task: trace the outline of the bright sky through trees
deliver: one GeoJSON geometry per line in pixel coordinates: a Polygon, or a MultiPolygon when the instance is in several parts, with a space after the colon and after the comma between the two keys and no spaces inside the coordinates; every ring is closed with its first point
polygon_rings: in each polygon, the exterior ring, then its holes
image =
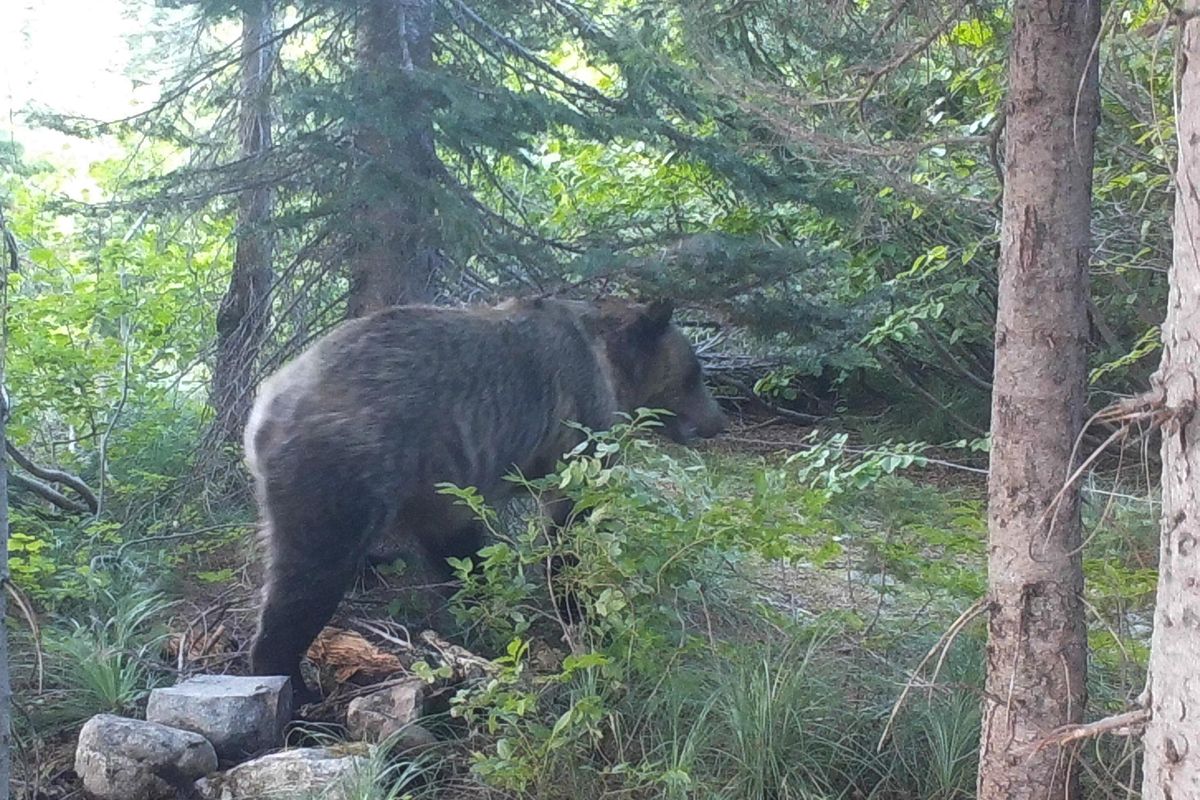
{"type": "MultiPolygon", "coordinates": [[[[164,14],[148,4],[133,4],[119,0],[7,0],[3,7],[7,23],[0,28],[0,136],[18,141],[32,160],[53,154],[55,162],[78,169],[77,179],[85,178],[87,164],[118,152],[107,138],[88,140],[68,137],[27,123],[23,114],[36,110],[49,110],[99,119],[122,117],[157,96],[158,88],[141,69],[136,82],[126,73],[131,63],[150,42],[149,38],[130,38],[147,31],[164,14]]],[[[71,191],[91,182],[79,180],[63,188],[71,191]]]]}

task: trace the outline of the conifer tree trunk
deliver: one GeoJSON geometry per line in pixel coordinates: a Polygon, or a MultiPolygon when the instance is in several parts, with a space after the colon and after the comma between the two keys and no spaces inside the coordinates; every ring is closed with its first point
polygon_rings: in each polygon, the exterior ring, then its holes
{"type": "Polygon", "coordinates": [[[8,396],[5,387],[5,360],[7,336],[7,291],[10,274],[18,268],[18,257],[15,240],[8,229],[2,208],[0,211],[0,305],[0,800],[9,800],[12,775],[12,699],[8,641],[7,593],[5,584],[10,580],[9,564],[7,551],[9,536],[7,462],[6,427],[8,416],[8,396]]]}
{"type": "Polygon", "coordinates": [[[434,0],[365,0],[360,11],[357,47],[361,84],[367,88],[365,107],[358,112],[366,120],[358,138],[366,158],[355,185],[362,197],[361,213],[350,221],[356,249],[350,261],[350,284],[346,316],[356,317],[387,306],[432,299],[438,264],[438,223],[430,190],[438,172],[430,105],[420,83],[433,67],[434,0]]]}
{"type": "Polygon", "coordinates": [[[1098,116],[1097,60],[1091,51],[1099,30],[1100,0],[1015,0],[1010,58],[1005,157],[1006,161],[992,409],[992,447],[989,486],[989,643],[978,787],[979,800],[1012,800],[1079,797],[1076,763],[1054,747],[1036,748],[1040,740],[1060,725],[1081,721],[1086,701],[1086,641],[1082,597],[1079,492],[1070,489],[1054,502],[1070,473],[1073,445],[1081,429],[1085,409],[1088,275],[1094,132],[1098,116]]]}
{"type": "Polygon", "coordinates": [[[1167,418],[1162,428],[1162,501],[1160,563],[1147,692],[1151,718],[1144,736],[1144,771],[1142,797],[1146,800],[1177,800],[1200,797],[1200,680],[1196,677],[1200,658],[1200,461],[1200,261],[1200,25],[1198,0],[1189,0],[1183,5],[1177,127],[1178,161],[1175,179],[1174,244],[1167,313],[1162,329],[1163,357],[1151,383],[1159,395],[1167,418]]]}
{"type": "Polygon", "coordinates": [[[239,115],[239,145],[249,186],[239,196],[235,253],[230,283],[217,314],[217,353],[213,376],[212,400],[221,439],[238,442],[251,407],[255,364],[268,326],[272,280],[273,238],[269,229],[273,198],[269,185],[256,182],[256,165],[264,158],[272,146],[272,125],[270,105],[271,79],[275,59],[272,18],[272,0],[257,0],[246,5],[243,12],[241,88],[239,115]]]}

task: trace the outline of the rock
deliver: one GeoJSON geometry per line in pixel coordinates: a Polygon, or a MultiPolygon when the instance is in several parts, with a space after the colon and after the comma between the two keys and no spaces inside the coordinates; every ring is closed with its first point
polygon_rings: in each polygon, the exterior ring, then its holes
{"type": "Polygon", "coordinates": [[[150,722],[102,714],[91,718],[81,729],[75,756],[75,769],[86,791],[99,800],[171,800],[198,778],[218,769],[217,757],[212,744],[201,735],[150,722]]]}
{"type": "Polygon", "coordinates": [[[282,746],[284,726],[290,721],[292,710],[292,691],[288,677],[245,677],[220,675],[194,677],[173,687],[154,689],[149,696],[146,715],[150,721],[201,734],[211,742],[219,758],[225,762],[235,762],[252,755],[282,746]]]}
{"type": "Polygon", "coordinates": [[[421,753],[438,746],[440,740],[425,727],[419,724],[413,723],[403,726],[387,727],[382,732],[382,739],[396,738],[390,740],[392,754],[415,757],[421,753]]]}
{"type": "Polygon", "coordinates": [[[414,677],[402,681],[388,688],[356,698],[350,702],[347,711],[347,728],[352,738],[373,743],[379,742],[408,725],[417,721],[424,714],[427,686],[424,680],[414,677]]]}
{"type": "Polygon", "coordinates": [[[349,800],[358,771],[369,765],[367,757],[340,749],[320,748],[301,748],[271,754],[242,764],[226,772],[208,777],[196,783],[196,790],[204,800],[291,800],[318,795],[323,800],[349,800]]]}

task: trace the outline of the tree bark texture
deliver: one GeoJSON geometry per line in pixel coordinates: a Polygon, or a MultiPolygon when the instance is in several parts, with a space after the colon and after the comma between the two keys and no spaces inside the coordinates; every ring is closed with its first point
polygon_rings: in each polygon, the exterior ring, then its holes
{"type": "MultiPolygon", "coordinates": [[[[0,448],[0,800],[9,800],[12,780],[12,698],[8,638],[7,587],[10,577],[8,554],[9,528],[8,505],[8,461],[6,448],[0,448]]],[[[6,428],[9,412],[9,400],[5,386],[5,364],[7,337],[8,282],[10,273],[16,272],[19,263],[15,240],[8,229],[3,209],[0,209],[0,442],[6,442],[6,428]]]]}
{"type": "MultiPolygon", "coordinates": [[[[8,457],[0,448],[0,800],[9,800],[12,777],[12,696],[8,641],[7,584],[10,579],[7,550],[9,537],[8,502],[8,457]]],[[[6,396],[0,396],[0,441],[6,436],[7,400],[6,396]]],[[[3,364],[0,362],[0,386],[3,386],[4,373],[3,364]]],[[[0,294],[0,302],[7,303],[6,294],[0,294]]],[[[0,282],[7,281],[7,275],[0,274],[0,282]]],[[[0,262],[0,270],[6,270],[8,265],[0,262]]],[[[6,332],[0,331],[0,337],[4,337],[6,332]]],[[[0,347],[0,360],[4,351],[0,347]]]]}
{"type": "Polygon", "coordinates": [[[432,191],[440,170],[435,148],[431,106],[421,83],[433,67],[433,36],[435,3],[431,0],[365,0],[360,10],[357,41],[360,84],[365,89],[359,111],[363,123],[356,139],[365,158],[357,173],[354,190],[361,194],[360,212],[349,222],[355,245],[349,269],[348,317],[357,317],[391,305],[427,301],[433,297],[440,253],[437,215],[432,191]]]}
{"type": "Polygon", "coordinates": [[[1200,396],[1200,19],[1200,2],[1190,0],[1184,5],[1179,82],[1177,127],[1178,155],[1174,216],[1174,244],[1167,312],[1162,331],[1163,357],[1151,383],[1160,394],[1167,417],[1162,428],[1162,504],[1160,557],[1154,629],[1151,646],[1147,698],[1152,715],[1144,736],[1144,767],[1142,797],[1146,800],[1178,800],[1200,797],[1200,642],[1200,418],[1196,412],[1200,396]]]}
{"type": "Polygon", "coordinates": [[[235,252],[231,279],[217,314],[217,353],[213,376],[212,397],[220,439],[237,443],[248,416],[256,383],[255,366],[269,323],[272,279],[273,237],[270,229],[273,198],[271,188],[265,183],[254,183],[257,169],[272,147],[271,88],[275,57],[272,17],[272,0],[258,0],[246,6],[243,15],[239,125],[239,149],[250,185],[239,195],[235,252]]]}
{"type": "Polygon", "coordinates": [[[1005,155],[1006,163],[992,406],[992,447],[989,483],[989,643],[978,786],[979,800],[1011,800],[1079,797],[1075,759],[1055,747],[1037,746],[1057,726],[1082,721],[1086,698],[1086,635],[1082,597],[1081,523],[1078,491],[1061,491],[1072,469],[1072,450],[1083,423],[1086,383],[1088,273],[1094,133],[1098,118],[1098,73],[1092,48],[1099,31],[1100,0],[1016,0],[1011,44],[1005,155]]]}

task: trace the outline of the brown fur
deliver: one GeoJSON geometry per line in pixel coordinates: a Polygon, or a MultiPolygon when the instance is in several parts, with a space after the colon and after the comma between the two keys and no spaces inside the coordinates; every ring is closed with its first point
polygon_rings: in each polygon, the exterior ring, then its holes
{"type": "MultiPolygon", "coordinates": [[[[702,383],[700,366],[685,336],[670,323],[670,305],[539,300],[510,302],[497,307],[457,309],[417,306],[395,307],[341,325],[263,383],[245,433],[246,457],[254,476],[268,554],[268,569],[258,633],[252,646],[251,664],[254,674],[288,674],[300,690],[299,658],[332,614],[373,541],[398,535],[414,540],[443,566],[447,556],[472,556],[481,546],[481,528],[464,509],[434,490],[437,482],[476,487],[491,504],[505,501],[514,487],[502,477],[515,469],[530,478],[544,476],[580,439],[580,433],[562,423],[570,420],[600,431],[611,426],[619,412],[646,406],[671,410],[664,432],[676,440],[714,435],[724,428],[724,417],[702,383]]],[[[561,522],[568,509],[555,507],[552,515],[561,522]]]]}

